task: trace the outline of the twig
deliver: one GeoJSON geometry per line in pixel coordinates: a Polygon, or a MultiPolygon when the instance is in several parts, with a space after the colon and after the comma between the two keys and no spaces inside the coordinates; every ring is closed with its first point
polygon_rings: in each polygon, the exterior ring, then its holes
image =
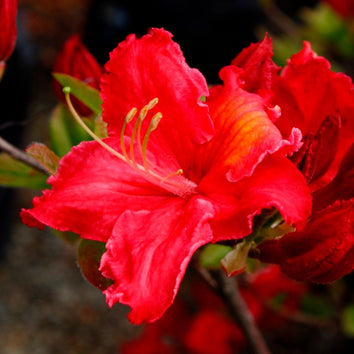
{"type": "Polygon", "coordinates": [[[16,147],[9,143],[1,137],[0,138],[0,149],[6,152],[7,153],[12,157],[17,160],[22,162],[29,166],[34,168],[42,173],[47,174],[45,175],[50,175],[50,173],[39,163],[33,158],[32,157],[16,147]]]}
{"type": "Polygon", "coordinates": [[[260,331],[256,325],[252,316],[247,306],[240,293],[236,279],[227,277],[222,271],[214,272],[214,277],[218,285],[219,295],[224,299],[225,303],[229,309],[231,315],[236,321],[242,329],[250,344],[255,354],[271,354],[260,331]]]}

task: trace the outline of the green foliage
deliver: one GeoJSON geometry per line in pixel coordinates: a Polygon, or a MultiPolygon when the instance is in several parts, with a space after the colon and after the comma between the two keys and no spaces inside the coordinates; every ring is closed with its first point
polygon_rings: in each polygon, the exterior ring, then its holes
{"type": "Polygon", "coordinates": [[[354,304],[350,304],[352,305],[347,306],[342,313],[342,317],[341,320],[343,330],[345,334],[351,337],[354,337],[354,304]]]}
{"type": "MultiPolygon", "coordinates": [[[[49,132],[50,136],[51,146],[53,150],[57,155],[61,157],[68,153],[72,147],[78,144],[82,141],[91,139],[89,135],[78,125],[71,115],[71,114],[65,106],[59,104],[53,111],[50,119],[49,128],[49,132]]],[[[87,121],[87,123],[85,119],[85,124],[92,125],[92,121],[87,121]]]]}
{"type": "Polygon", "coordinates": [[[21,162],[14,159],[6,153],[2,153],[0,156],[0,185],[10,187],[21,187],[33,189],[42,189],[47,187],[46,180],[47,176],[43,174],[31,167],[21,162]]]}
{"type": "Polygon", "coordinates": [[[82,273],[87,280],[93,285],[101,290],[106,289],[112,282],[112,281],[102,276],[102,275],[99,271],[100,262],[102,255],[105,251],[105,243],[91,240],[81,239],[79,244],[78,251],[78,263],[80,267],[82,273]]]}
{"type": "Polygon", "coordinates": [[[316,316],[324,318],[332,318],[334,315],[334,309],[327,300],[321,297],[310,294],[307,294],[303,297],[302,302],[302,306],[301,306],[304,312],[310,315],[316,316]]]}
{"type": "Polygon", "coordinates": [[[64,87],[70,87],[72,94],[82,102],[95,113],[99,116],[102,112],[102,107],[101,109],[102,101],[100,97],[99,91],[93,88],[79,80],[69,75],[58,73],[54,73],[53,75],[58,82],[64,87]]]}
{"type": "Polygon", "coordinates": [[[226,255],[228,253],[233,249],[231,248],[233,247],[216,244],[208,244],[207,246],[203,248],[200,255],[199,262],[200,266],[205,268],[212,269],[220,269],[221,265],[220,263],[221,261],[226,255]]]}

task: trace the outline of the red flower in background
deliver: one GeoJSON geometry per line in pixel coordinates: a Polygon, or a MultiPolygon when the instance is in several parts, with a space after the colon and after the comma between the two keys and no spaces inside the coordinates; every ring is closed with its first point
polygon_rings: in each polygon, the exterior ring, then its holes
{"type": "MultiPolygon", "coordinates": [[[[192,287],[192,294],[186,293],[188,297],[188,304],[179,297],[162,318],[154,323],[145,326],[141,335],[137,338],[123,344],[119,350],[124,354],[152,353],[157,354],[171,353],[215,354],[234,354],[243,352],[247,346],[247,342],[241,330],[229,316],[224,304],[218,296],[207,287],[205,283],[193,280],[192,287]]],[[[245,281],[241,283],[240,291],[255,321],[262,329],[270,331],[282,327],[286,322],[285,318],[280,315],[281,311],[286,311],[287,317],[299,311],[302,298],[307,293],[307,287],[303,284],[293,281],[282,274],[277,266],[268,266],[247,277],[245,281]],[[278,314],[269,306],[280,297],[282,302],[277,307],[278,314]]]]}
{"type": "Polygon", "coordinates": [[[102,80],[103,118],[108,124],[108,138],[103,141],[114,150],[109,151],[95,141],[81,143],[62,159],[57,174],[49,179],[52,189],[44,191],[42,197],[33,199],[33,209],[22,211],[23,221],[31,226],[48,226],[61,230],[70,230],[79,234],[84,238],[105,242],[107,250],[101,261],[102,274],[115,282],[104,291],[109,306],[118,301],[131,307],[130,320],[135,323],[157,320],[172,303],[189,261],[195,251],[204,244],[229,239],[240,239],[251,233],[253,217],[265,208],[277,207],[287,223],[302,226],[310,213],[311,199],[306,183],[301,174],[285,156],[299,148],[300,133],[296,129],[291,132],[289,140],[284,140],[265,112],[261,97],[247,92],[240,87],[239,70],[232,66],[221,69],[220,76],[225,83],[208,91],[206,81],[197,70],[188,67],[177,44],[172,41],[169,33],[163,30],[153,29],[149,34],[137,40],[132,34],[112,52],[102,80]],[[204,104],[200,96],[209,96],[204,104]],[[141,112],[136,119],[137,107],[141,112]]]}
{"type": "Polygon", "coordinates": [[[328,4],[339,14],[343,17],[347,18],[348,17],[354,17],[354,4],[353,0],[321,0],[324,2],[328,4]]]}
{"type": "MultiPolygon", "coordinates": [[[[53,70],[54,73],[63,73],[74,77],[94,88],[99,90],[99,82],[103,72],[101,67],[93,56],[81,41],[80,35],[75,34],[67,39],[57,57],[53,70]]],[[[86,116],[92,114],[92,111],[84,104],[74,97],[72,101],[75,108],[81,115],[86,116]]],[[[62,86],[54,79],[53,85],[55,94],[60,101],[66,103],[62,90],[62,86]]]]}
{"type": "Polygon", "coordinates": [[[283,272],[294,279],[311,281],[321,283],[327,283],[337,280],[354,270],[354,193],[353,189],[354,181],[354,144],[344,158],[336,178],[330,184],[314,193],[314,213],[310,218],[307,225],[303,230],[285,235],[281,239],[267,242],[260,246],[261,253],[260,258],[263,262],[275,263],[279,264],[283,272]]]}
{"type": "Polygon", "coordinates": [[[16,26],[17,4],[17,0],[2,0],[0,3],[0,61],[6,61],[11,55],[14,49],[15,44],[16,40],[17,30],[16,26]]]}
{"type": "Polygon", "coordinates": [[[308,280],[325,283],[339,279],[354,269],[353,248],[354,244],[353,227],[353,174],[354,150],[353,146],[354,128],[354,94],[352,80],[342,73],[335,73],[330,70],[330,65],[325,58],[317,56],[311,49],[309,43],[305,42],[304,47],[300,52],[292,56],[279,76],[271,61],[271,42],[267,37],[262,41],[243,51],[243,60],[235,59],[233,63],[242,65],[244,70],[241,75],[245,82],[245,88],[248,82],[254,82],[255,71],[262,80],[255,85],[248,86],[252,91],[256,91],[263,95],[266,104],[280,105],[281,114],[275,123],[285,137],[294,125],[302,130],[304,145],[290,158],[306,178],[313,193],[313,214],[303,230],[288,234],[277,240],[270,241],[260,245],[261,254],[257,256],[263,261],[280,264],[282,271],[297,280],[308,280]],[[270,73],[264,76],[261,72],[270,73]],[[265,92],[262,87],[268,87],[265,92]]]}
{"type": "Polygon", "coordinates": [[[16,24],[17,6],[17,0],[1,0],[0,3],[0,80],[3,74],[5,66],[5,62],[11,55],[14,49],[15,44],[16,40],[17,30],[16,24]]]}

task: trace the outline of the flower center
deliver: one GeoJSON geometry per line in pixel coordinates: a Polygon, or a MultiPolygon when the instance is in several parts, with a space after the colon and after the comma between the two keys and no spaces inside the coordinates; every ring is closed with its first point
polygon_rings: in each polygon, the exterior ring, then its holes
{"type": "Polygon", "coordinates": [[[149,138],[152,132],[157,128],[162,116],[161,112],[156,113],[151,119],[149,125],[143,138],[142,137],[142,125],[149,112],[158,104],[158,98],[153,99],[141,109],[133,127],[130,139],[129,149],[127,150],[125,142],[126,132],[127,125],[131,123],[137,114],[138,110],[135,106],[129,111],[124,120],[120,136],[121,153],[115,150],[96,135],[83,121],[74,108],[71,101],[70,96],[71,88],[66,86],[63,90],[69,110],[78,123],[90,136],[104,148],[112,154],[128,164],[139,173],[143,175],[145,179],[176,195],[183,197],[187,197],[196,193],[197,184],[183,177],[183,169],[164,175],[162,169],[156,166],[152,168],[147,159],[147,149],[149,138]],[[138,149],[141,155],[141,159],[142,163],[138,163],[135,154],[135,143],[138,143],[138,149]]]}

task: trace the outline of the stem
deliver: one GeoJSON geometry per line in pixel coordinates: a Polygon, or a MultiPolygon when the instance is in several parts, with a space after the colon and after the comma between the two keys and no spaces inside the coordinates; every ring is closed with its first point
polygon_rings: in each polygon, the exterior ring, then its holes
{"type": "Polygon", "coordinates": [[[1,137],[0,138],[0,149],[4,151],[9,154],[9,155],[15,159],[24,163],[29,166],[34,168],[42,173],[47,174],[45,175],[50,175],[50,174],[42,165],[29,155],[16,147],[9,143],[1,137]]]}
{"type": "Polygon", "coordinates": [[[262,335],[255,323],[253,317],[248,308],[240,293],[236,279],[227,277],[222,271],[217,271],[214,276],[218,286],[219,295],[224,299],[225,303],[229,310],[231,315],[239,325],[243,331],[255,354],[271,354],[262,335]]]}

